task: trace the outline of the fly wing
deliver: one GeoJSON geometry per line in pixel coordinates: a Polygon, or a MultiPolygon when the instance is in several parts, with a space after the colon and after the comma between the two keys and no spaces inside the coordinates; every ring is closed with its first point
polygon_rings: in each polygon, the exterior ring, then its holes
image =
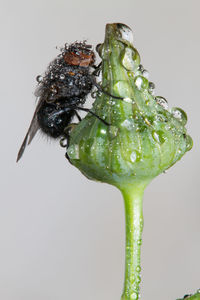
{"type": "Polygon", "coordinates": [[[37,118],[37,113],[42,104],[43,100],[41,97],[40,99],[35,110],[32,120],[29,127],[26,135],[20,148],[17,156],[17,160],[16,161],[18,162],[22,156],[27,145],[29,145],[37,132],[39,128],[39,126],[37,118]]]}

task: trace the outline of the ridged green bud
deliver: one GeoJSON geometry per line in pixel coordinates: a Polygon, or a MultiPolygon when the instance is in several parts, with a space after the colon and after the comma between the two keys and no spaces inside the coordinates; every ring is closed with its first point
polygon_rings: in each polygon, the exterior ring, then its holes
{"type": "Polygon", "coordinates": [[[138,51],[134,48],[132,31],[125,24],[107,24],[104,43],[98,47],[99,54],[102,59],[102,88],[104,92],[98,94],[92,108],[93,113],[111,125],[108,125],[90,113],[76,126],[72,130],[70,136],[70,142],[67,153],[73,165],[77,167],[88,178],[112,184],[120,189],[124,197],[126,225],[126,256],[124,289],[120,300],[138,300],[139,296],[141,277],[140,254],[141,250],[143,222],[142,201],[144,189],[152,179],[176,163],[186,152],[192,148],[192,139],[187,133],[185,127],[187,120],[186,112],[179,108],[168,109],[167,101],[162,97],[154,95],[154,84],[148,80],[148,72],[142,67],[138,51]],[[121,97],[120,100],[106,94],[121,97]]]}
{"type": "Polygon", "coordinates": [[[110,124],[109,127],[93,115],[89,114],[72,130],[70,137],[70,144],[67,152],[73,165],[77,167],[86,176],[91,179],[109,183],[116,186],[122,190],[128,186],[138,182],[146,184],[158,175],[176,163],[186,152],[192,148],[192,139],[187,133],[185,127],[187,120],[186,112],[179,108],[168,109],[167,101],[162,97],[153,95],[154,84],[148,81],[148,72],[142,67],[139,54],[133,45],[133,37],[131,29],[125,25],[116,23],[117,24],[107,24],[104,43],[98,48],[99,54],[102,59],[102,88],[112,95],[118,96],[123,98],[123,100],[116,99],[103,93],[97,97],[93,105],[92,111],[101,118],[110,124]]]}

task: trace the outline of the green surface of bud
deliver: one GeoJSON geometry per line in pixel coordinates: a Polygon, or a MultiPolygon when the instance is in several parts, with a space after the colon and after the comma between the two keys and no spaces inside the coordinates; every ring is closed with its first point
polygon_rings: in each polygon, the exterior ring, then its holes
{"type": "Polygon", "coordinates": [[[116,99],[103,93],[98,94],[93,106],[92,111],[101,118],[110,124],[110,126],[106,125],[100,120],[89,113],[71,132],[70,137],[70,144],[67,152],[73,165],[77,167],[86,176],[91,179],[108,183],[116,186],[122,190],[128,186],[134,185],[139,182],[146,184],[158,175],[176,163],[186,152],[192,148],[192,139],[187,133],[185,127],[187,120],[187,115],[182,109],[178,108],[168,109],[168,105],[166,99],[162,97],[153,95],[154,84],[148,81],[148,72],[142,67],[139,54],[133,45],[133,35],[131,29],[123,24],[114,23],[106,25],[105,42],[97,49],[102,60],[102,87],[104,91],[116,96],[122,97],[122,99],[116,99]]]}

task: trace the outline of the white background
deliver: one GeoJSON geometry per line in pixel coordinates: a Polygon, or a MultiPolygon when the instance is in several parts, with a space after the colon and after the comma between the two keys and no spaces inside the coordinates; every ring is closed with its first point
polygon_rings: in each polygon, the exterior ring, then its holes
{"type": "Polygon", "coordinates": [[[119,299],[123,288],[124,270],[124,212],[122,196],[114,187],[89,181],[65,159],[63,150],[58,143],[48,141],[39,134],[27,149],[19,164],[15,163],[17,153],[33,114],[35,105],[34,89],[36,84],[35,77],[43,72],[48,64],[58,53],[55,46],[61,46],[65,43],[87,38],[89,43],[96,44],[103,41],[105,24],[109,22],[122,22],[133,28],[135,44],[142,58],[142,63],[150,73],[150,79],[156,84],[156,94],[167,97],[170,107],[176,106],[183,108],[188,114],[188,131],[194,140],[193,150],[186,154],[167,174],[161,175],[146,189],[144,200],[144,215],[145,223],[142,250],[142,271],[141,300],[174,300],[200,287],[200,264],[199,260],[200,244],[199,149],[199,90],[200,20],[199,16],[200,6],[199,0],[154,0],[148,1],[142,0],[98,1],[84,0],[66,1],[31,0],[1,1],[0,16],[1,43],[0,68],[1,77],[0,118],[1,144],[0,163],[1,180],[0,196],[0,299],[5,300],[115,300],[119,299]]]}

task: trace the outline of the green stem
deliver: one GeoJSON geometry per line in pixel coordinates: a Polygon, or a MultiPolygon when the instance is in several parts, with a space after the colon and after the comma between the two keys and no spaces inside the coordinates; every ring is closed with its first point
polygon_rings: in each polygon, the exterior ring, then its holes
{"type": "Polygon", "coordinates": [[[121,189],[124,198],[125,208],[126,232],[126,246],[125,269],[125,275],[124,290],[122,295],[121,300],[136,300],[139,298],[140,284],[141,279],[140,274],[141,270],[140,259],[143,225],[143,210],[142,206],[144,189],[147,185],[139,183],[132,185],[127,188],[121,189]]]}

